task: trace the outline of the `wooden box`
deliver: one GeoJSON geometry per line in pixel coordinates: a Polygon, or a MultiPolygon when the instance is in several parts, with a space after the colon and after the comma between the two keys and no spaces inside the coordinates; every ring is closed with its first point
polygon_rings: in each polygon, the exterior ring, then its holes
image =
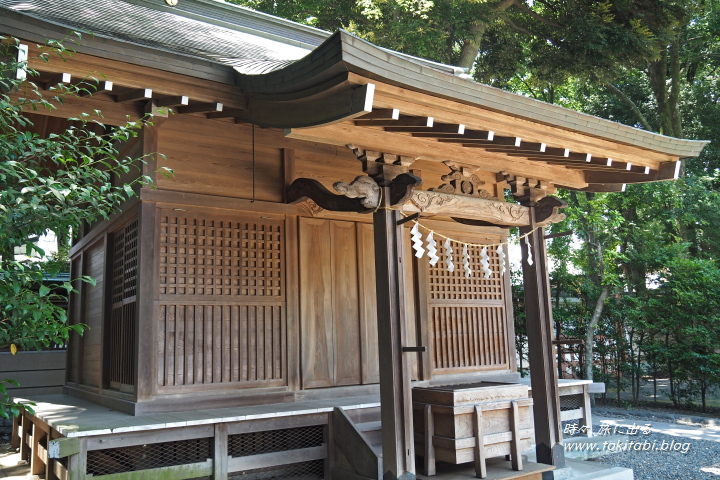
{"type": "Polygon", "coordinates": [[[412,391],[416,449],[419,454],[427,455],[429,451],[435,460],[459,464],[473,461],[475,457],[475,418],[477,405],[482,425],[480,429],[483,440],[484,458],[513,454],[513,441],[517,442],[518,451],[526,450],[531,447],[533,436],[532,399],[528,397],[528,389],[527,385],[490,382],[481,382],[473,384],[453,385],[433,387],[415,387],[412,391]],[[517,402],[517,419],[513,419],[513,401],[517,402]],[[431,432],[432,444],[428,446],[426,438],[428,430],[431,432]]]}

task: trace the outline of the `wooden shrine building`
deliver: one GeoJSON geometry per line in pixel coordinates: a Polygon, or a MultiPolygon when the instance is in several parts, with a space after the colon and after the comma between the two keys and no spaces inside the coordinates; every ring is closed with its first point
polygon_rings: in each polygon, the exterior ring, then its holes
{"type": "MultiPolygon", "coordinates": [[[[79,293],[70,299],[70,320],[90,327],[69,344],[66,395],[139,418],[176,412],[276,405],[284,414],[249,427],[250,410],[233,420],[187,421],[164,438],[159,429],[154,441],[208,441],[210,452],[177,478],[233,478],[233,472],[272,469],[279,450],[257,450],[252,462],[228,449],[239,436],[315,425],[287,414],[290,404],[316,405],[307,418],[334,429],[306,452],[322,460],[339,455],[324,471],[334,478],[415,478],[415,454],[441,460],[441,440],[429,442],[454,420],[433,415],[455,406],[433,408],[434,389],[447,384],[457,400],[479,382],[502,382],[479,384],[507,409],[507,447],[492,450],[482,432],[484,409],[470,401],[469,454],[483,475],[485,457],[510,454],[517,470],[524,428],[534,430],[538,462],[561,467],[564,462],[543,227],[562,217],[562,202],[552,196],[558,188],[598,192],[621,191],[628,184],[676,179],[682,158],[698,156],[705,143],[664,137],[472,82],[460,69],[385,50],[342,31],[332,34],[214,0],[181,0],[174,8],[159,0],[0,0],[0,34],[19,38],[45,87],[97,77],[97,93],[66,100],[56,111],[27,113],[37,134],[46,136],[67,126],[67,117],[100,109],[105,125],[117,125],[153,112],[155,123],[121,148],[123,154],[152,158],[141,170],[154,177],[154,188],[145,186],[110,219],[85,227],[71,248],[72,276],[94,276],[97,286],[77,283],[79,293]],[[507,243],[510,226],[521,229],[533,399],[515,397],[517,374],[507,243]],[[323,412],[359,395],[379,397],[382,462],[361,445],[342,449],[343,442],[360,432],[342,411],[323,412]],[[38,61],[36,44],[67,37],[74,30],[87,31],[69,60],[38,61]],[[431,230],[437,245],[419,259],[414,254],[410,231],[417,223],[424,250],[431,230]],[[171,167],[171,179],[155,173],[158,167],[171,167]],[[508,189],[516,201],[505,201],[508,189]]],[[[118,463],[119,453],[102,449],[100,437],[114,432],[80,435],[41,418],[42,408],[19,427],[35,443],[31,456],[57,478],[105,477],[89,466],[99,454],[118,463]],[[62,438],[73,453],[53,464],[47,441],[62,438]]],[[[116,470],[106,478],[144,478],[139,467],[116,470]]],[[[128,435],[107,440],[119,450],[135,447],[128,435]]],[[[138,446],[153,443],[148,433],[136,431],[138,446]]]]}

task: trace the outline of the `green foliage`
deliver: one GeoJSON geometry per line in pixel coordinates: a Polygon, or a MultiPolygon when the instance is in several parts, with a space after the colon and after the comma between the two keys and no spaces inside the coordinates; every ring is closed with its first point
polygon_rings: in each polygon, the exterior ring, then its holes
{"type": "MultiPolygon", "coordinates": [[[[54,345],[65,345],[71,332],[83,333],[84,325],[68,325],[65,311],[60,305],[74,289],[71,281],[55,285],[46,282],[46,267],[59,270],[63,261],[47,264],[30,259],[18,260],[13,252],[20,248],[28,255],[45,253],[28,239],[52,231],[64,236],[71,231],[78,231],[82,224],[106,218],[127,199],[135,194],[132,184],[113,186],[113,178],[128,172],[138,164],[138,159],[119,156],[117,146],[137,135],[139,130],[151,120],[129,121],[119,128],[102,125],[99,111],[73,118],[67,129],[43,138],[33,131],[33,123],[23,112],[52,111],[69,96],[78,95],[88,84],[50,86],[50,95],[45,95],[32,80],[37,74],[25,64],[11,60],[18,41],[3,37],[0,68],[2,93],[0,99],[0,274],[0,348],[27,350],[47,348],[54,345]],[[17,70],[25,70],[29,81],[22,82],[15,80],[17,70]]],[[[42,49],[41,59],[49,61],[54,57],[65,58],[72,54],[71,50],[56,42],[51,42],[42,49]]],[[[4,384],[0,384],[0,416],[17,415],[17,408],[9,398],[4,384]]],[[[139,173],[135,183],[148,183],[150,178],[139,173]]],[[[94,285],[93,278],[83,277],[79,280],[94,285]]]]}

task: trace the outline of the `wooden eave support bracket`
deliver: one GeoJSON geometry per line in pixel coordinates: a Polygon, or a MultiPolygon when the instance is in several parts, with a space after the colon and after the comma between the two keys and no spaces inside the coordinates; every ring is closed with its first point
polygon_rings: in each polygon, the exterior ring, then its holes
{"type": "Polygon", "coordinates": [[[331,192],[317,180],[306,178],[297,178],[287,189],[287,202],[293,204],[301,203],[309,199],[321,208],[332,211],[341,211],[363,213],[369,213],[377,211],[381,203],[388,199],[382,199],[381,187],[389,187],[389,204],[394,206],[404,204],[412,195],[414,188],[422,184],[422,180],[418,177],[407,172],[409,165],[414,162],[414,158],[367,151],[352,145],[348,145],[363,164],[363,169],[368,175],[357,176],[354,181],[349,184],[342,182],[334,182],[333,187],[340,195],[331,192]]]}

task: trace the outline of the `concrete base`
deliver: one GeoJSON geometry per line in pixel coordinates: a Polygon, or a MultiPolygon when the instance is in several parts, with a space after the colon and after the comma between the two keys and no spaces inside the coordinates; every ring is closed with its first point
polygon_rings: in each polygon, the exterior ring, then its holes
{"type": "MultiPolygon", "coordinates": [[[[566,467],[564,468],[543,472],[542,480],[634,480],[634,474],[632,469],[611,466],[598,463],[566,458],[566,467]]],[[[531,463],[535,461],[535,455],[534,451],[527,452],[528,459],[531,463]]]]}

